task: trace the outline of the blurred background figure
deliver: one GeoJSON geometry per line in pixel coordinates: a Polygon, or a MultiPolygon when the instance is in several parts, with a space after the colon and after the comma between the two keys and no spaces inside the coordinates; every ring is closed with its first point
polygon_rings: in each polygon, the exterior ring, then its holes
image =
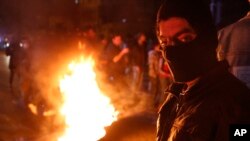
{"type": "Polygon", "coordinates": [[[131,55],[130,59],[132,67],[132,90],[136,93],[142,90],[142,83],[146,65],[147,59],[147,38],[145,34],[143,33],[138,33],[135,38],[135,41],[132,43],[130,55],[131,55]]]}
{"type": "Polygon", "coordinates": [[[19,100],[19,102],[23,103],[26,96],[24,91],[26,91],[27,86],[30,85],[28,80],[31,78],[30,67],[31,63],[29,62],[31,61],[30,56],[30,41],[25,37],[16,36],[13,39],[10,43],[10,45],[7,49],[6,47],[6,55],[10,56],[9,67],[10,72],[9,81],[10,86],[13,96],[19,100]]]}
{"type": "Polygon", "coordinates": [[[156,106],[157,108],[159,101],[159,96],[161,92],[159,78],[159,61],[161,56],[160,51],[160,45],[157,43],[156,42],[153,46],[153,49],[148,52],[148,61],[149,71],[148,69],[149,83],[148,88],[149,94],[153,95],[154,99],[154,106],[156,106]]]}
{"type": "MultiPolygon", "coordinates": [[[[224,60],[225,58],[228,62],[230,66],[230,71],[238,78],[242,81],[250,88],[250,41],[249,43],[250,35],[250,12],[248,12],[247,15],[236,22],[232,24],[225,27],[219,31],[219,39],[218,56],[219,60],[224,60]]],[[[241,7],[249,10],[249,1],[245,0],[240,0],[242,1],[236,1],[239,2],[244,3],[245,7],[241,7]]]]}
{"type": "Polygon", "coordinates": [[[15,37],[10,44],[11,45],[7,48],[6,49],[6,55],[10,57],[9,65],[10,75],[9,80],[10,86],[12,89],[12,85],[15,78],[16,80],[20,75],[20,68],[21,68],[20,66],[22,61],[24,57],[24,51],[22,47],[21,49],[20,42],[21,41],[20,37],[15,37]]]}
{"type": "Polygon", "coordinates": [[[104,62],[105,67],[103,68],[106,73],[108,81],[109,82],[112,84],[115,84],[115,86],[123,88],[127,88],[126,76],[125,72],[126,68],[128,65],[128,58],[127,54],[129,53],[129,49],[126,44],[123,40],[121,34],[114,34],[109,44],[102,54],[103,56],[102,58],[104,59],[105,63],[104,62]]]}
{"type": "Polygon", "coordinates": [[[84,54],[86,55],[88,54],[93,56],[96,57],[99,53],[101,45],[100,41],[97,35],[96,29],[92,26],[87,26],[83,31],[82,44],[82,46],[81,44],[84,54]]]}

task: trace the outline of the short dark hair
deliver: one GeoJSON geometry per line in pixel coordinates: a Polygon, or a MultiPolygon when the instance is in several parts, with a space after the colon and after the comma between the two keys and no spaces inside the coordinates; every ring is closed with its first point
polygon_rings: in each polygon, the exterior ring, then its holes
{"type": "Polygon", "coordinates": [[[216,48],[218,43],[217,36],[217,31],[208,3],[202,0],[165,0],[165,1],[161,6],[158,11],[157,15],[156,28],[156,34],[158,35],[159,28],[158,25],[160,21],[166,20],[172,17],[178,17],[186,19],[189,23],[194,29],[198,35],[202,38],[204,45],[211,47],[214,49],[216,48]]]}

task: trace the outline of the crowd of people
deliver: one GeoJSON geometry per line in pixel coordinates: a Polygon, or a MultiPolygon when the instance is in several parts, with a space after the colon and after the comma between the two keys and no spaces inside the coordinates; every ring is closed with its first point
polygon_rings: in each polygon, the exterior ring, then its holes
{"type": "MultiPolygon", "coordinates": [[[[152,95],[154,98],[154,104],[157,108],[164,100],[163,91],[171,82],[171,76],[165,61],[162,58],[159,48],[159,44],[148,37],[150,36],[142,31],[134,35],[129,38],[124,36],[122,32],[110,33],[108,37],[101,36],[95,28],[91,26],[81,31],[73,32],[75,34],[59,35],[65,39],[52,41],[55,42],[60,42],[60,46],[61,50],[65,50],[62,48],[67,48],[68,52],[73,52],[74,58],[81,55],[92,56],[96,62],[96,68],[102,75],[100,80],[110,85],[114,91],[119,92],[124,91],[135,95],[142,94],[152,95]],[[68,47],[61,46],[63,41],[68,47]]],[[[34,76],[43,68],[36,63],[43,60],[37,60],[39,54],[36,54],[38,49],[37,44],[42,44],[41,47],[46,48],[42,45],[52,45],[52,43],[43,43],[47,41],[40,37],[35,39],[31,36],[24,37],[20,35],[15,35],[11,40],[10,45],[6,50],[6,55],[10,56],[9,68],[10,70],[10,87],[14,96],[18,98],[26,107],[32,99],[29,97],[35,93],[39,93],[36,86],[37,81],[34,76]]],[[[49,36],[47,38],[53,38],[49,36]]],[[[52,64],[57,61],[53,61],[52,64]]],[[[52,56],[57,56],[56,54],[52,56]]]]}
{"type": "Polygon", "coordinates": [[[137,34],[131,39],[129,40],[124,39],[121,34],[115,35],[111,38],[111,43],[107,45],[106,49],[104,49],[102,54],[101,60],[106,62],[103,67],[106,71],[107,76],[107,80],[117,87],[122,90],[129,89],[131,93],[135,94],[146,93],[153,96],[154,106],[157,107],[164,101],[164,90],[169,86],[172,81],[171,75],[165,60],[164,61],[162,57],[159,48],[159,44],[155,41],[151,41],[149,37],[145,33],[141,32],[137,34]]]}
{"type": "MultiPolygon", "coordinates": [[[[150,36],[145,33],[141,32],[135,35],[128,37],[119,32],[110,33],[108,37],[103,36],[99,36],[98,31],[91,27],[72,35],[77,46],[75,50],[78,54],[82,54],[94,57],[97,63],[97,69],[104,74],[102,80],[110,85],[116,92],[125,91],[135,95],[146,93],[153,96],[154,106],[158,108],[161,104],[158,121],[158,132],[157,137],[158,141],[173,140],[173,141],[186,140],[228,140],[228,131],[229,125],[234,124],[250,123],[249,118],[249,101],[250,97],[249,84],[249,50],[248,34],[248,30],[239,28],[238,25],[249,28],[249,15],[236,23],[220,31],[219,38],[208,6],[198,0],[191,2],[188,0],[167,0],[159,9],[157,17],[157,40],[150,39],[150,36]],[[233,72],[229,73],[228,68],[233,72]],[[245,36],[237,38],[240,35],[245,36]],[[200,15],[196,13],[203,13],[200,15]]],[[[27,52],[28,47],[20,46],[19,42],[14,42],[6,50],[6,54],[10,56],[10,85],[13,90],[13,81],[22,81],[21,84],[26,84],[23,82],[31,82],[32,78],[22,75],[24,70],[30,72],[30,58],[27,52]]],[[[21,86],[19,91],[25,94],[25,87],[21,86]]]]}
{"type": "Polygon", "coordinates": [[[123,91],[134,94],[146,93],[155,97],[154,104],[157,108],[164,100],[164,91],[172,81],[171,77],[170,72],[166,63],[162,58],[160,50],[155,48],[160,46],[156,39],[151,39],[152,35],[148,35],[143,32],[139,32],[134,35],[130,36],[125,36],[123,32],[118,32],[110,33],[108,37],[99,36],[98,32],[93,27],[89,27],[86,31],[88,32],[83,31],[82,37],[79,41],[81,42],[81,48],[83,46],[87,48],[82,50],[81,52],[87,52],[84,50],[92,50],[86,54],[92,54],[97,62],[97,69],[103,73],[104,77],[103,81],[107,83],[112,85],[114,89],[118,92],[123,91]],[[88,37],[93,37],[90,41],[88,37]]]}

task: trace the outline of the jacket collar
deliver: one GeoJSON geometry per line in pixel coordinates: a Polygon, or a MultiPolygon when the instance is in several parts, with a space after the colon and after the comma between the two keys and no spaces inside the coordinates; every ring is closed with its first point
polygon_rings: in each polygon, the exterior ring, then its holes
{"type": "Polygon", "coordinates": [[[221,75],[228,71],[227,70],[229,66],[227,62],[228,61],[219,61],[216,66],[209,71],[198,79],[197,82],[193,83],[195,84],[187,90],[187,85],[184,83],[173,83],[165,92],[165,93],[169,93],[178,98],[182,95],[185,97],[194,97],[198,92],[203,90],[205,89],[209,89],[215,86],[217,82],[223,75],[221,75]]]}

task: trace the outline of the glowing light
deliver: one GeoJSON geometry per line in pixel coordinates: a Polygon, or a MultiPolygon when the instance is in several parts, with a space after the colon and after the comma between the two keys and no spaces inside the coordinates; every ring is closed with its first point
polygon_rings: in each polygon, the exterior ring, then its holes
{"type": "Polygon", "coordinates": [[[106,135],[104,127],[111,125],[112,122],[115,121],[118,113],[116,112],[114,107],[110,103],[110,99],[101,92],[95,79],[96,75],[93,69],[94,67],[94,61],[91,59],[87,59],[81,58],[79,62],[72,62],[69,66],[69,74],[65,75],[63,79],[60,82],[60,90],[63,95],[64,103],[61,109],[61,114],[65,117],[66,127],[64,135],[57,140],[60,141],[96,141],[106,135]]]}

